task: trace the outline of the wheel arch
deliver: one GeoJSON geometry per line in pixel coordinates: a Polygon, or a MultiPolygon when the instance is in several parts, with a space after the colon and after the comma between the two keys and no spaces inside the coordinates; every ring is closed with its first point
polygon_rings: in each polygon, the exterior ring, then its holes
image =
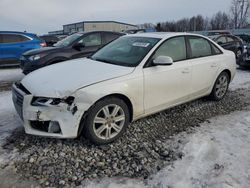
{"type": "Polygon", "coordinates": [[[110,94],[103,97],[99,99],[94,103],[96,103],[106,98],[113,97],[123,100],[127,106],[129,110],[130,116],[130,120],[128,121],[132,122],[133,118],[133,105],[131,101],[126,95],[118,93],[112,93],[114,94],[110,94]]]}
{"type": "Polygon", "coordinates": [[[109,94],[102,97],[97,100],[90,106],[88,110],[84,112],[81,118],[79,127],[78,128],[78,134],[79,136],[82,132],[84,128],[84,122],[86,117],[87,117],[89,109],[98,102],[104,99],[111,97],[115,97],[124,101],[127,106],[129,110],[129,115],[130,117],[129,122],[132,122],[133,118],[133,105],[130,99],[126,95],[119,93],[111,93],[113,94],[109,94]]]}
{"type": "Polygon", "coordinates": [[[226,72],[228,74],[230,82],[231,82],[232,76],[231,71],[228,69],[223,69],[225,70],[221,71],[219,75],[223,72],[226,72]]]}

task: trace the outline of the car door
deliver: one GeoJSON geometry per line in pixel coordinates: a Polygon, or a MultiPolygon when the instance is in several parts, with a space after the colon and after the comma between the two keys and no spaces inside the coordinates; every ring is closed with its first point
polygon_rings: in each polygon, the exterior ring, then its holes
{"type": "Polygon", "coordinates": [[[86,57],[93,54],[95,52],[101,47],[102,47],[102,36],[100,32],[96,33],[92,33],[87,35],[84,35],[82,39],[81,39],[73,46],[73,51],[72,58],[77,58],[86,57]],[[74,46],[77,46],[79,43],[82,47],[79,48],[75,47],[74,46]]]}
{"type": "Polygon", "coordinates": [[[27,49],[26,41],[29,41],[30,39],[22,35],[16,34],[2,34],[2,44],[3,58],[10,59],[19,59],[19,58],[23,52],[24,53],[27,49]]]}
{"type": "Polygon", "coordinates": [[[167,40],[155,51],[153,56],[149,60],[150,63],[156,58],[160,56],[167,56],[171,57],[174,61],[172,65],[166,66],[156,66],[150,65],[143,69],[144,79],[144,101],[145,113],[152,113],[164,109],[168,107],[188,100],[188,95],[190,94],[191,84],[192,66],[186,61],[187,55],[185,37],[183,36],[179,36],[167,40]]]}
{"type": "Polygon", "coordinates": [[[196,98],[203,95],[207,94],[208,91],[216,78],[214,77],[216,77],[220,62],[223,61],[223,57],[219,55],[223,54],[222,53],[216,46],[206,39],[202,37],[194,36],[188,36],[187,38],[189,49],[189,62],[192,66],[192,88],[191,86],[192,93],[191,98],[196,98]]]}

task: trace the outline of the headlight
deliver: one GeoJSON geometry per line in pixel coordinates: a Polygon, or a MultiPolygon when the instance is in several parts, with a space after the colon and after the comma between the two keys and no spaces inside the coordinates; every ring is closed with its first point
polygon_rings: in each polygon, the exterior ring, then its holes
{"type": "Polygon", "coordinates": [[[66,99],[54,98],[37,97],[34,97],[31,103],[31,105],[36,106],[54,106],[58,105],[63,102],[64,103],[69,104],[67,105],[72,105],[72,102],[73,104],[75,98],[71,96],[67,97],[66,99]]]}
{"type": "Polygon", "coordinates": [[[44,56],[46,55],[37,54],[39,55],[34,55],[29,57],[30,62],[31,61],[34,61],[39,59],[44,56]]]}

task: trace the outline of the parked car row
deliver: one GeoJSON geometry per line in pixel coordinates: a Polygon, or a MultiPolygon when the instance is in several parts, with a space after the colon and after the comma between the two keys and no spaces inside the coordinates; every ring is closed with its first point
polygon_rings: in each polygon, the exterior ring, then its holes
{"type": "Polygon", "coordinates": [[[69,36],[53,45],[53,47],[49,47],[38,49],[28,51],[24,53],[20,58],[21,66],[21,70],[22,68],[24,74],[27,74],[39,68],[53,64],[72,59],[90,56],[92,54],[105,45],[123,35],[123,33],[103,31],[95,31],[93,32],[88,32],[76,33],[69,36]]]}
{"type": "Polygon", "coordinates": [[[215,41],[216,42],[225,49],[229,50],[234,52],[237,60],[236,62],[239,66],[244,67],[250,67],[250,42],[249,44],[250,39],[250,35],[243,34],[241,35],[233,35],[226,31],[212,31],[207,33],[208,37],[215,41]],[[216,34],[217,35],[212,35],[212,34],[216,34]]]}
{"type": "MultiPolygon", "coordinates": [[[[97,52],[87,58],[82,58],[47,66],[24,77],[23,81],[13,84],[13,100],[16,110],[23,121],[26,133],[36,135],[61,138],[75,138],[82,133],[95,144],[107,144],[122,136],[130,122],[160,111],[201,97],[208,96],[212,99],[218,101],[222,99],[227,92],[229,84],[234,77],[236,68],[236,58],[233,52],[226,50],[210,39],[196,34],[180,33],[145,33],[121,36],[121,34],[102,32],[82,33],[72,35],[57,43],[55,47],[32,51],[28,52],[22,57],[36,61],[54,53],[53,48],[56,54],[69,54],[70,58],[89,54],[101,47],[97,52]]],[[[33,63],[28,60],[27,64],[33,63]]]]}

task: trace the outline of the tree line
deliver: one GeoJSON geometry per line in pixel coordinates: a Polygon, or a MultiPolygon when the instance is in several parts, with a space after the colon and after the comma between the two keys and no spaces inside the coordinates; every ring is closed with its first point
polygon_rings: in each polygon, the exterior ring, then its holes
{"type": "Polygon", "coordinates": [[[206,17],[204,17],[201,15],[194,16],[190,18],[185,18],[175,21],[173,21],[159,22],[155,24],[149,23],[145,23],[139,26],[141,28],[154,28],[158,31],[175,32],[198,31],[209,30],[220,30],[233,29],[250,28],[250,23],[248,19],[249,15],[250,0],[232,0],[230,10],[229,12],[224,12],[220,11],[210,18],[206,17]]]}

